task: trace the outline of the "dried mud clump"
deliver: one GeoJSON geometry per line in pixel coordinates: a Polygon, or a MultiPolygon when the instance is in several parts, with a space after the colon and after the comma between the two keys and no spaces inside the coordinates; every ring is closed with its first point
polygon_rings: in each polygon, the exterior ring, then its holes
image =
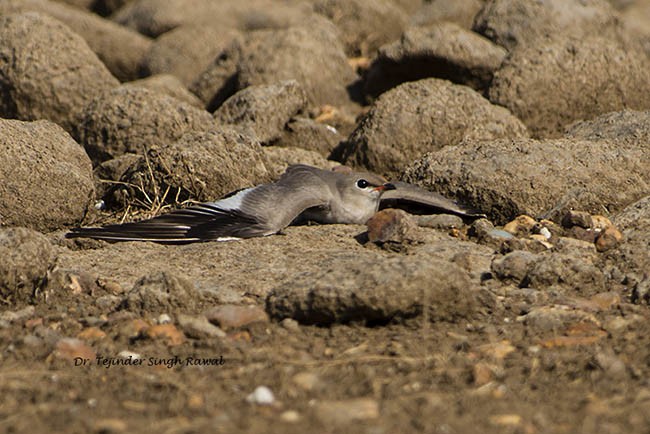
{"type": "Polygon", "coordinates": [[[174,312],[186,312],[195,310],[198,304],[198,293],[192,283],[184,277],[164,272],[160,272],[145,276],[139,279],[131,290],[127,294],[124,303],[124,307],[129,310],[144,315],[151,315],[174,312]]]}
{"type": "Polygon", "coordinates": [[[151,147],[165,145],[179,139],[186,131],[205,131],[213,128],[217,125],[209,113],[174,98],[142,88],[126,86],[121,86],[101,95],[85,108],[80,124],[76,127],[75,138],[84,145],[94,164],[128,153],[142,153],[151,147]]]}
{"type": "Polygon", "coordinates": [[[329,262],[327,266],[318,272],[306,272],[272,291],[267,300],[267,311],[273,316],[279,318],[289,317],[303,323],[316,324],[357,321],[369,323],[384,323],[396,318],[408,318],[425,313],[433,321],[452,321],[473,316],[476,309],[476,301],[469,278],[461,269],[443,261],[407,258],[389,258],[361,261],[357,258],[341,257],[329,262]]]}
{"type": "Polygon", "coordinates": [[[365,82],[365,93],[376,96],[401,83],[431,77],[446,79],[458,84],[464,84],[478,90],[486,89],[490,83],[494,73],[500,66],[506,55],[506,50],[483,37],[452,23],[442,22],[426,27],[416,27],[408,29],[399,40],[381,47],[368,72],[365,82]]]}
{"type": "Polygon", "coordinates": [[[470,143],[455,147],[448,147],[435,153],[428,154],[411,165],[404,173],[403,179],[451,196],[455,195],[470,205],[478,207],[497,223],[504,224],[522,214],[560,219],[569,210],[573,208],[600,214],[604,208],[612,212],[620,210],[629,203],[640,198],[648,191],[650,167],[649,153],[636,146],[624,147],[610,141],[581,141],[565,139],[547,140],[520,139],[470,143]]]}
{"type": "Polygon", "coordinates": [[[76,223],[82,220],[94,196],[94,187],[91,163],[83,148],[77,143],[59,126],[48,121],[25,122],[21,121],[0,119],[0,145],[3,150],[0,155],[0,225],[24,226],[43,231],[59,229],[76,223]]]}
{"type": "Polygon", "coordinates": [[[33,301],[35,293],[45,283],[48,271],[53,265],[54,256],[52,246],[46,237],[35,231],[20,227],[0,228],[0,278],[0,294],[4,304],[14,305],[18,303],[28,303],[33,301]]]}
{"type": "Polygon", "coordinates": [[[83,109],[95,96],[120,84],[91,50],[83,39],[64,25],[48,16],[33,12],[23,14],[9,15],[0,17],[0,88],[0,116],[25,120],[47,119],[57,123],[69,131],[78,123],[83,109]]]}
{"type": "Polygon", "coordinates": [[[319,17],[314,17],[301,24],[286,29],[262,30],[249,33],[243,42],[234,44],[217,57],[212,65],[206,69],[191,87],[192,91],[200,97],[210,109],[217,109],[224,100],[236,92],[249,86],[275,83],[286,80],[297,80],[305,91],[310,104],[316,106],[327,104],[338,106],[350,104],[350,97],[346,88],[357,80],[357,76],[348,64],[337,30],[331,23],[319,17]],[[271,58],[267,53],[274,53],[271,58]]]}
{"type": "Polygon", "coordinates": [[[186,134],[179,140],[168,145],[153,149],[130,165],[120,180],[125,184],[117,187],[121,192],[122,197],[139,200],[147,207],[168,203],[178,203],[186,200],[203,201],[215,200],[232,191],[270,181],[270,177],[265,164],[266,160],[262,147],[254,139],[226,128],[209,132],[191,132],[186,134]],[[148,203],[151,199],[155,203],[148,203]]]}
{"type": "Polygon", "coordinates": [[[641,110],[650,108],[650,81],[646,78],[650,63],[642,53],[601,37],[593,37],[585,39],[555,38],[545,40],[531,46],[524,46],[513,51],[495,75],[493,83],[489,90],[490,102],[506,107],[528,127],[532,135],[538,137],[556,137],[562,134],[567,125],[579,120],[587,120],[608,112],[629,109],[641,110]]]}
{"type": "Polygon", "coordinates": [[[527,137],[526,127],[505,109],[491,104],[476,92],[469,88],[438,79],[426,79],[403,84],[382,95],[358,125],[355,131],[333,153],[334,159],[380,173],[397,174],[408,164],[426,152],[435,151],[448,145],[456,145],[465,140],[476,138],[483,140],[507,137],[527,137]]]}
{"type": "Polygon", "coordinates": [[[292,117],[305,109],[307,104],[306,94],[298,82],[294,80],[289,80],[274,84],[257,86],[250,86],[238,92],[227,100],[221,106],[214,114],[215,120],[223,124],[228,124],[245,131],[251,131],[262,144],[271,144],[279,139],[286,125],[292,117]]]}

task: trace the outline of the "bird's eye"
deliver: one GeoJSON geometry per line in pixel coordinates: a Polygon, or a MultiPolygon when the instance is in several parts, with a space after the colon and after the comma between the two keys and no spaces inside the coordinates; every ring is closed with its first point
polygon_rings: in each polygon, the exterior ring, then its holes
{"type": "Polygon", "coordinates": [[[356,186],[362,189],[363,189],[369,186],[369,182],[364,179],[359,179],[356,184],[358,185],[356,186]]]}

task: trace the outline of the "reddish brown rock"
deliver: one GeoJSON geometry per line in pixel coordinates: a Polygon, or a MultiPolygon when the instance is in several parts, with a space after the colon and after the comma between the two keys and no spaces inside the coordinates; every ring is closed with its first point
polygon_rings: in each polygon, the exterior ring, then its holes
{"type": "Polygon", "coordinates": [[[53,355],[57,358],[72,362],[77,358],[88,359],[94,361],[96,354],[95,350],[81,341],[80,339],[72,338],[62,338],[57,343],[53,355]]]}
{"type": "Polygon", "coordinates": [[[261,308],[256,306],[222,305],[210,309],[204,313],[205,317],[211,322],[216,324],[223,329],[236,328],[242,327],[257,322],[268,322],[269,318],[265,311],[261,308]]]}
{"type": "Polygon", "coordinates": [[[411,243],[416,241],[420,238],[418,235],[418,228],[417,224],[414,220],[407,212],[397,209],[386,209],[376,213],[367,223],[368,233],[368,241],[379,244],[388,243],[411,243]]]}

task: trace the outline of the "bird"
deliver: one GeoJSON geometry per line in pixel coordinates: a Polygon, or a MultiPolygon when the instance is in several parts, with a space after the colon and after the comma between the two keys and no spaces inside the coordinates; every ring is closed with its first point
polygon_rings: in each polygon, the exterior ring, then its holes
{"type": "Polygon", "coordinates": [[[445,211],[471,218],[482,215],[473,213],[450,200],[416,186],[404,182],[392,183],[373,173],[353,171],[343,167],[333,170],[326,170],[302,164],[290,165],[276,182],[237,190],[214,202],[207,202],[176,210],[147,220],[96,227],[75,228],[66,234],[67,238],[85,237],[113,242],[122,241],[149,241],[164,244],[181,244],[210,241],[227,241],[278,234],[289,225],[310,221],[323,224],[364,224],[379,210],[383,197],[387,198],[385,205],[400,206],[400,200],[405,207],[422,209],[435,212],[445,211]]]}

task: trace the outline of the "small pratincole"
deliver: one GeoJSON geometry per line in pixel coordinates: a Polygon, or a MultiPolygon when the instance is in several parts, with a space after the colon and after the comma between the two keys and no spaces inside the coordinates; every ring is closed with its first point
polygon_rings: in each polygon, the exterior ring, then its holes
{"type": "Polygon", "coordinates": [[[330,171],[304,165],[291,165],[276,182],[240,190],[232,193],[217,201],[204,203],[181,209],[144,221],[112,225],[96,228],[75,228],[65,236],[69,238],[85,237],[109,241],[149,241],[168,244],[179,244],[208,241],[222,241],[271,235],[277,233],[291,224],[303,221],[312,221],[324,224],[364,224],[380,207],[420,207],[429,212],[447,212],[470,218],[480,217],[480,214],[473,214],[449,199],[407,183],[390,183],[381,177],[370,173],[336,170],[330,171]]]}

